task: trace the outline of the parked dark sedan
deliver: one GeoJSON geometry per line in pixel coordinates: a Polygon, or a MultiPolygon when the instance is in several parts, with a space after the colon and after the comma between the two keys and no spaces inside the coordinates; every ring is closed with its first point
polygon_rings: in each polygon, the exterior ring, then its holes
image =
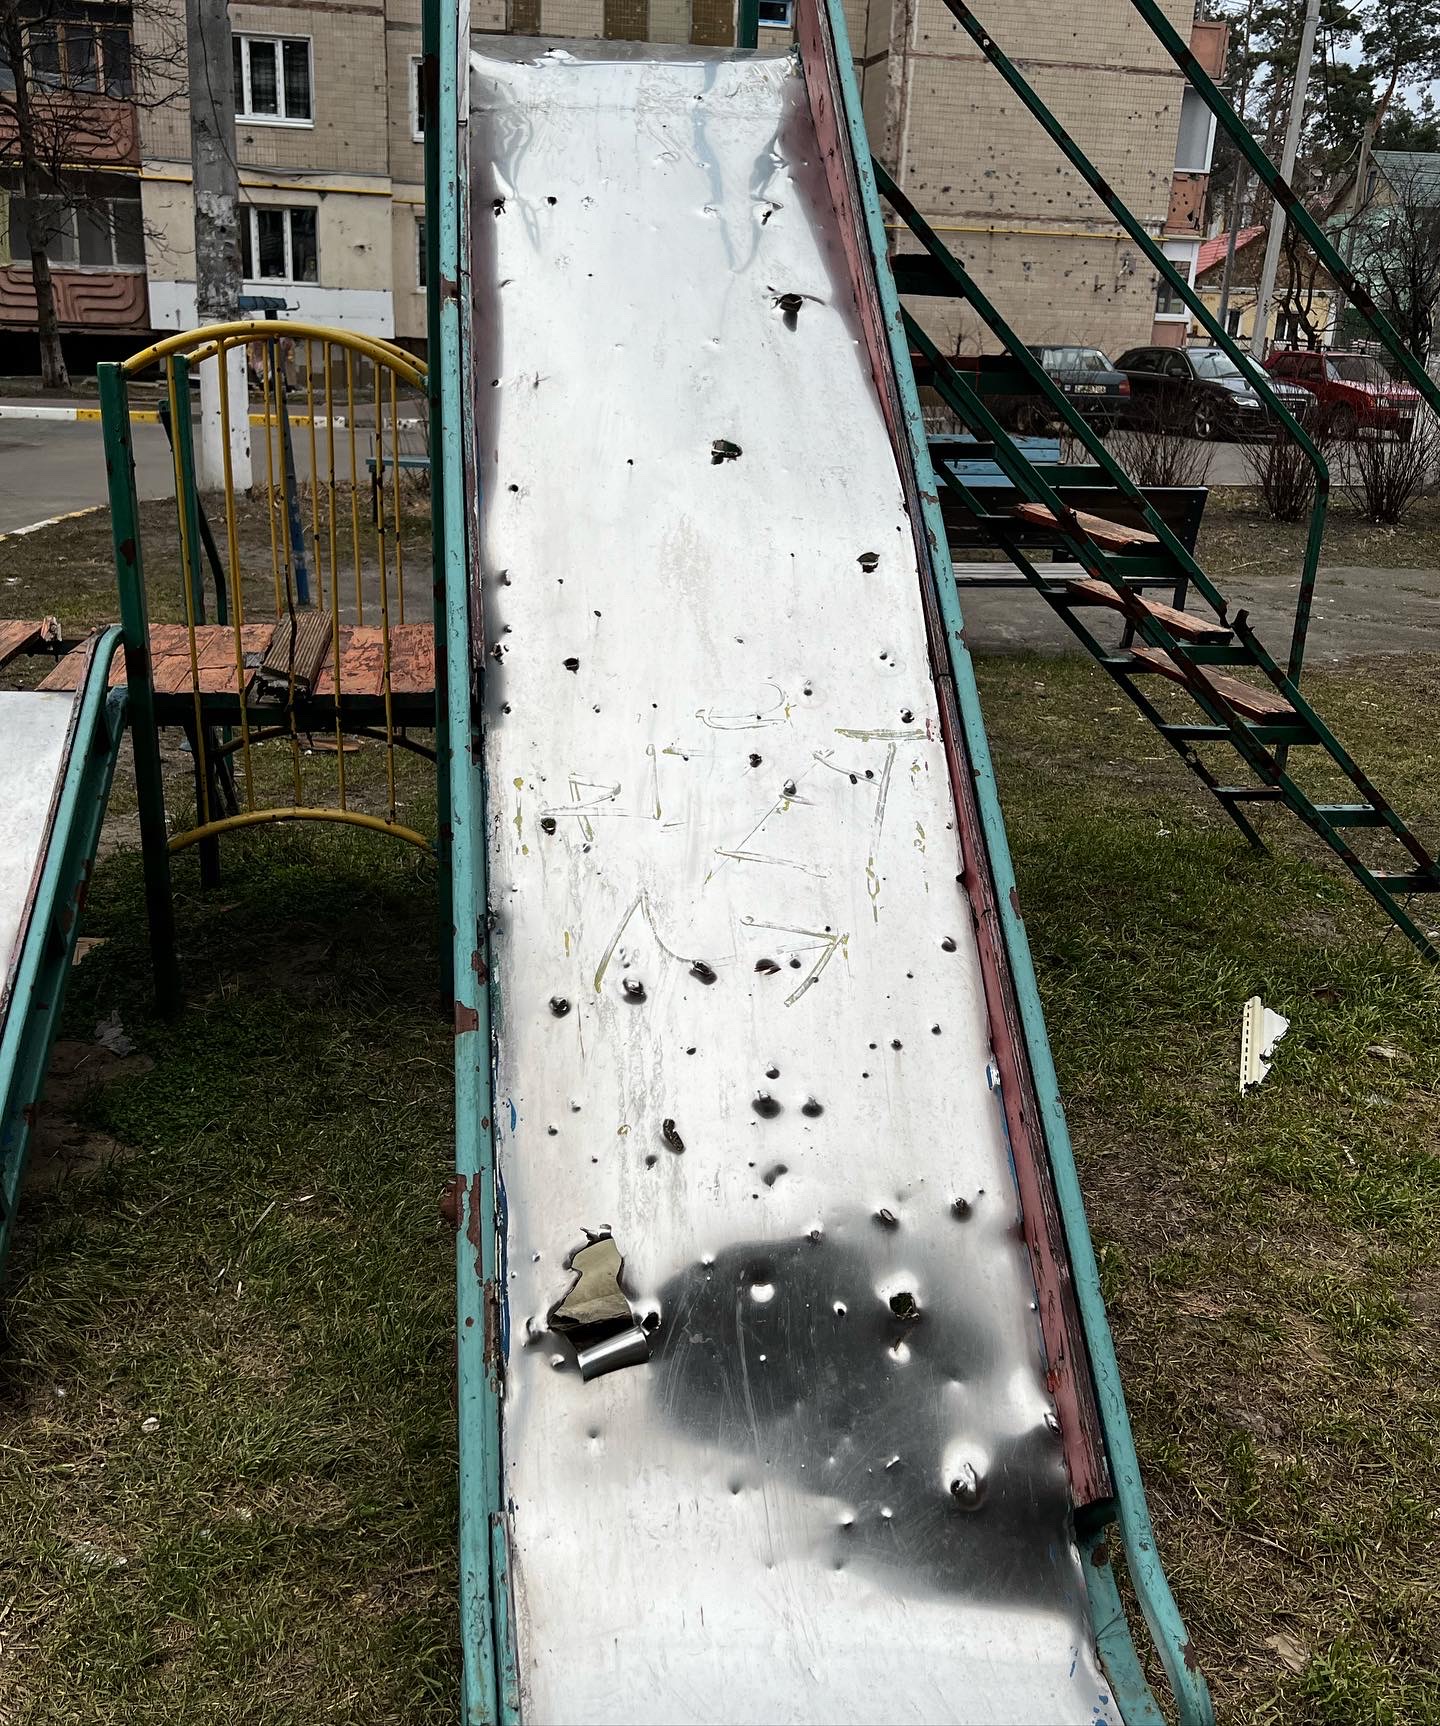
{"type": "MultiPolygon", "coordinates": [[[[1238,365],[1220,348],[1194,347],[1188,348],[1146,347],[1129,350],[1115,362],[1130,382],[1130,396],[1124,423],[1142,427],[1162,425],[1204,439],[1225,436],[1264,436],[1273,434],[1279,421],[1238,365]]],[[[1305,388],[1272,380],[1271,387],[1291,414],[1302,421],[1308,418],[1316,403],[1313,394],[1305,388]]]]}
{"type": "MultiPolygon", "coordinates": [[[[1131,389],[1126,379],[1098,348],[1075,345],[1043,345],[1029,350],[1091,428],[1103,435],[1117,424],[1131,389]]],[[[1059,418],[1048,402],[1038,395],[1008,398],[1005,417],[1012,428],[1027,435],[1044,431],[1059,418]]]]}

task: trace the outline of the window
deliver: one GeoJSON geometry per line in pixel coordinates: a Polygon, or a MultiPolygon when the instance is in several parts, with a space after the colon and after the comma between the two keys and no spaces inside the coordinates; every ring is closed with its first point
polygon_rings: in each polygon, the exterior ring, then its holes
{"type": "Polygon", "coordinates": [[[1183,91],[1174,170],[1178,173],[1208,173],[1211,167],[1215,119],[1199,92],[1188,87],[1183,91]]]}
{"type": "MultiPolygon", "coordinates": [[[[74,207],[57,198],[40,199],[40,217],[45,236],[45,256],[56,269],[143,269],[144,251],[140,201],[138,197],[92,199],[74,207]]],[[[29,263],[31,258],[22,193],[10,192],[10,236],[13,262],[29,263]]]]}
{"type": "Polygon", "coordinates": [[[1165,376],[1175,380],[1188,382],[1190,378],[1190,371],[1185,359],[1177,355],[1173,355],[1166,359],[1162,369],[1165,376]]]}
{"type": "MultiPolygon", "coordinates": [[[[1187,285],[1192,285],[1195,259],[1198,252],[1198,241],[1178,241],[1163,243],[1163,254],[1187,285]]],[[[1155,317],[1162,320],[1184,320],[1188,314],[1181,296],[1166,279],[1160,277],[1157,281],[1155,317]]]]}
{"type": "Polygon", "coordinates": [[[239,35],[232,37],[232,67],[237,118],[249,121],[298,125],[313,125],[311,46],[310,38],[275,38],[239,35]]]}
{"type": "Polygon", "coordinates": [[[243,278],[248,281],[318,282],[317,222],[315,208],[252,207],[241,210],[240,230],[243,278]]]}
{"type": "Polygon", "coordinates": [[[425,216],[421,215],[416,217],[416,275],[417,287],[423,290],[428,286],[427,257],[427,235],[425,216]]]}
{"type": "Polygon", "coordinates": [[[758,23],[761,28],[788,29],[793,28],[793,0],[758,0],[758,23]]]}
{"type": "MultiPolygon", "coordinates": [[[[115,23],[115,7],[69,5],[58,8],[55,15],[28,27],[26,38],[32,78],[38,84],[105,95],[127,101],[133,96],[131,41],[129,23],[115,23]]],[[[6,68],[0,71],[0,88],[14,88],[13,74],[6,68]]]]}
{"type": "Polygon", "coordinates": [[[413,55],[410,59],[410,111],[412,140],[422,141],[425,135],[426,115],[424,65],[422,57],[413,55]]]}

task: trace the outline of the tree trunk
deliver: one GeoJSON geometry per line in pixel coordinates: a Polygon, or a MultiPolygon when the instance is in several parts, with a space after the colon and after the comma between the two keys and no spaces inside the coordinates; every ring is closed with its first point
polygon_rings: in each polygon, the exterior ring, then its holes
{"type": "Polygon", "coordinates": [[[71,385],[63,354],[55,305],[54,287],[43,237],[36,243],[42,229],[27,213],[27,230],[30,240],[32,283],[37,309],[37,331],[40,351],[42,384],[46,389],[65,390],[71,385]]]}
{"type": "Polygon", "coordinates": [[[38,162],[35,118],[31,103],[31,91],[18,9],[8,5],[0,16],[0,34],[15,81],[14,98],[16,132],[21,168],[21,186],[25,207],[24,227],[31,256],[32,286],[35,298],[43,386],[50,389],[68,389],[69,377],[62,352],[48,252],[51,237],[41,216],[41,176],[38,162]]]}

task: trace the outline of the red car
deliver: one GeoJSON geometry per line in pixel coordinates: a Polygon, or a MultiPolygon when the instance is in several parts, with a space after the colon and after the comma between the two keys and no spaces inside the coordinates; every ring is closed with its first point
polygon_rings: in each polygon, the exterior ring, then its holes
{"type": "Polygon", "coordinates": [[[1318,398],[1323,423],[1338,436],[1347,437],[1362,429],[1393,432],[1404,440],[1412,435],[1420,394],[1408,385],[1394,381],[1375,357],[1357,353],[1282,350],[1272,353],[1264,363],[1273,375],[1304,386],[1318,398]]]}

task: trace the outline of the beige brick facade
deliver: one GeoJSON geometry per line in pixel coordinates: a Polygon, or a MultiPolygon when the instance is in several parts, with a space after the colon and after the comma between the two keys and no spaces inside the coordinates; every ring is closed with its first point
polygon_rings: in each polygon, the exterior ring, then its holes
{"type": "MultiPolygon", "coordinates": [[[[883,129],[876,135],[869,89],[866,104],[873,144],[910,197],[1025,341],[1094,343],[1112,353],[1152,338],[1156,279],[1143,257],[938,0],[894,0],[883,129]]],[[[1074,0],[1060,8],[1045,0],[1012,0],[981,10],[997,41],[1134,214],[1157,236],[1169,215],[1183,79],[1126,0],[1074,0]]],[[[973,313],[947,302],[918,302],[915,308],[934,335],[969,352],[998,346],[973,313]]],[[[1190,33],[1193,0],[1166,0],[1165,10],[1182,37],[1190,33]]]]}

